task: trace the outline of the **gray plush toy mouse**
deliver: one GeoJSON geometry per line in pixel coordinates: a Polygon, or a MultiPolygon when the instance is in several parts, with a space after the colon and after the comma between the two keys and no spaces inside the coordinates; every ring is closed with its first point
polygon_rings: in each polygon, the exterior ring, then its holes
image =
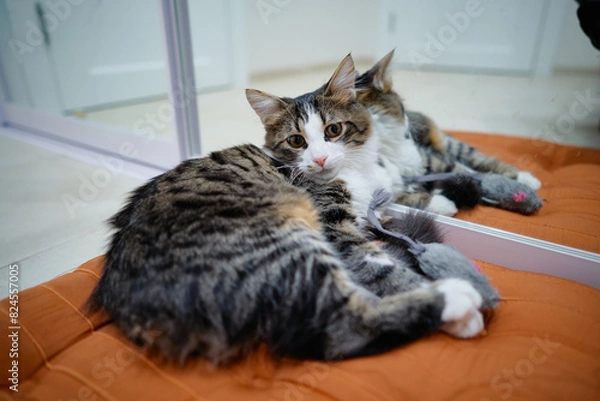
{"type": "Polygon", "coordinates": [[[470,173],[443,173],[412,177],[404,177],[404,182],[408,184],[413,183],[425,183],[434,182],[436,186],[442,190],[442,194],[454,202],[460,208],[471,208],[478,203],[516,212],[527,215],[534,213],[543,207],[543,202],[532,188],[526,184],[499,174],[474,172],[470,173]]]}
{"type": "Polygon", "coordinates": [[[481,174],[476,179],[480,180],[481,196],[481,202],[485,204],[528,215],[537,211],[543,206],[543,202],[532,188],[528,185],[498,174],[487,173],[481,174]]]}
{"type": "Polygon", "coordinates": [[[426,243],[416,242],[406,235],[384,229],[377,217],[375,210],[390,201],[391,195],[383,190],[377,190],[374,194],[368,210],[367,217],[368,222],[378,231],[401,241],[408,247],[408,251],[413,254],[420,270],[425,276],[433,280],[448,278],[460,278],[470,282],[483,298],[482,309],[492,309],[496,307],[500,299],[498,292],[490,284],[487,278],[480,270],[477,264],[459,252],[454,246],[441,243],[426,243]]]}

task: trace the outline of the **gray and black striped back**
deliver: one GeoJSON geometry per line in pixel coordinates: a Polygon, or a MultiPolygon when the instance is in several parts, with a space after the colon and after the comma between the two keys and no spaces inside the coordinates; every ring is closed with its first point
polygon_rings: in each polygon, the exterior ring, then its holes
{"type": "Polygon", "coordinates": [[[115,321],[134,342],[156,350],[161,354],[184,359],[190,354],[198,353],[218,363],[236,357],[260,341],[271,341],[276,350],[288,329],[295,326],[289,319],[306,320],[303,314],[315,309],[315,293],[303,293],[308,289],[319,292],[326,272],[318,269],[318,264],[303,259],[308,255],[332,254],[321,235],[318,216],[307,193],[289,184],[270,159],[258,147],[244,146],[217,152],[206,158],[186,161],[176,168],[156,178],[136,191],[125,208],[110,221],[117,230],[108,252],[106,270],[92,296],[92,303],[109,311],[115,321]],[[287,303],[284,315],[274,318],[287,303]],[[268,329],[277,340],[265,337],[268,329]],[[268,321],[278,321],[277,327],[270,326],[268,321]],[[297,305],[296,300],[309,303],[297,305]]]}

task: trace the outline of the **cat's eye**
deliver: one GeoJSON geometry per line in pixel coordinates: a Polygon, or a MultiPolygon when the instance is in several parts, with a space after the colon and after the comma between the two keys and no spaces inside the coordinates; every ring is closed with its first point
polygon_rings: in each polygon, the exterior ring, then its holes
{"type": "Polygon", "coordinates": [[[289,137],[288,136],[287,142],[294,148],[300,148],[304,146],[306,142],[305,141],[304,137],[300,135],[293,135],[289,137]]]}
{"type": "Polygon", "coordinates": [[[341,123],[336,123],[328,125],[325,129],[325,133],[328,137],[333,138],[338,136],[342,134],[343,131],[343,127],[341,123]]]}

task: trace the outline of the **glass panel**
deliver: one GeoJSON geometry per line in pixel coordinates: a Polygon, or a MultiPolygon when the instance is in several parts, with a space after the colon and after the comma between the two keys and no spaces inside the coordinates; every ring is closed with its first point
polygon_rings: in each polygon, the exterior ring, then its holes
{"type": "MultiPolygon", "coordinates": [[[[521,170],[528,170],[533,162],[552,161],[552,150],[538,140],[574,145],[584,152],[589,148],[600,148],[598,129],[598,96],[600,85],[597,73],[600,63],[597,50],[592,47],[579,26],[576,13],[577,2],[518,1],[482,2],[466,0],[390,1],[340,0],[317,1],[251,0],[210,1],[190,0],[190,15],[196,60],[206,60],[211,46],[220,42],[227,68],[215,63],[234,86],[198,94],[202,148],[205,153],[228,146],[248,142],[263,146],[264,130],[259,119],[248,104],[243,89],[247,87],[282,96],[294,97],[313,90],[326,82],[344,56],[351,52],[359,71],[364,72],[392,49],[396,48],[392,69],[394,88],[403,98],[406,109],[425,113],[446,131],[492,133],[533,139],[526,142],[532,150],[522,154],[514,154],[511,163],[521,170]],[[571,109],[578,115],[570,116],[571,109]],[[198,10],[206,6],[205,13],[198,10]]],[[[520,216],[523,228],[530,222],[553,218],[545,214],[561,201],[549,198],[541,214],[529,217],[520,216]]],[[[207,71],[197,71],[196,82],[222,82],[207,71]]],[[[487,215],[491,208],[478,205],[472,215],[462,213],[456,217],[472,220],[473,215],[487,215]]],[[[491,157],[507,146],[501,136],[494,145],[484,151],[491,157]]],[[[514,226],[499,223],[510,221],[512,213],[496,219],[497,225],[508,231],[514,226]]]]}
{"type": "MultiPolygon", "coordinates": [[[[136,158],[146,159],[147,163],[166,166],[171,165],[178,160],[174,122],[174,109],[167,97],[168,90],[161,11],[158,3],[141,0],[117,1],[84,0],[22,1],[0,0],[0,53],[10,104],[36,110],[38,116],[18,125],[35,125],[48,116],[68,116],[78,120],[92,122],[88,127],[74,134],[59,131],[53,134],[90,146],[117,153],[119,146],[126,142],[134,145],[136,158]],[[114,134],[105,134],[106,129],[114,134]]],[[[42,127],[49,131],[53,127],[42,127]]]]}

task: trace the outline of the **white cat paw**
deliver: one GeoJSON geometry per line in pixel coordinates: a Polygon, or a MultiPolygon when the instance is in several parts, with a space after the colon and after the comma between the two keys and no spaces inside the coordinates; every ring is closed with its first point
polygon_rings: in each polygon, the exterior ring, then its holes
{"type": "Polygon", "coordinates": [[[426,209],[428,211],[437,214],[448,216],[452,216],[456,214],[458,210],[455,204],[449,199],[442,195],[436,195],[433,195],[429,204],[426,209]]]}
{"type": "Polygon", "coordinates": [[[482,296],[475,290],[471,284],[466,281],[458,279],[445,279],[437,286],[437,290],[444,294],[445,304],[441,318],[444,323],[441,327],[441,330],[453,336],[460,338],[470,338],[479,334],[484,328],[483,316],[479,310],[482,304],[482,296]]]}
{"type": "Polygon", "coordinates": [[[541,182],[535,177],[530,173],[526,171],[520,171],[517,176],[517,181],[525,184],[531,187],[532,189],[537,190],[541,187],[541,182]]]}

